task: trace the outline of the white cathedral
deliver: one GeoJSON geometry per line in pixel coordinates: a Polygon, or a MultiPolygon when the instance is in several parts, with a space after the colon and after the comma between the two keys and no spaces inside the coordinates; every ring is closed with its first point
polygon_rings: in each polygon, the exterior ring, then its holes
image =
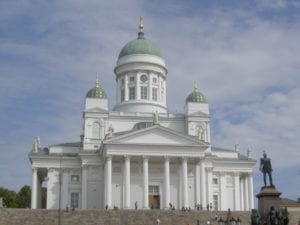
{"type": "Polygon", "coordinates": [[[114,70],[116,82],[116,104],[111,112],[108,108],[108,98],[104,90],[99,84],[98,78],[94,87],[88,91],[85,97],[85,105],[83,113],[83,133],[79,142],[52,145],[47,148],[41,148],[39,139],[36,140],[29,156],[32,168],[32,183],[31,208],[41,208],[41,187],[45,186],[47,190],[47,209],[56,209],[68,206],[72,208],[85,209],[111,209],[116,207],[123,209],[169,209],[171,205],[177,209],[211,206],[214,210],[241,210],[248,211],[254,207],[253,183],[253,168],[256,162],[251,156],[250,148],[244,156],[239,151],[238,144],[231,150],[211,146],[209,106],[204,95],[198,91],[196,85],[191,93],[186,98],[184,113],[169,113],[167,106],[166,95],[167,89],[166,80],[168,71],[159,48],[144,36],[142,21],[139,25],[138,37],[125,45],[120,52],[114,70]]]}

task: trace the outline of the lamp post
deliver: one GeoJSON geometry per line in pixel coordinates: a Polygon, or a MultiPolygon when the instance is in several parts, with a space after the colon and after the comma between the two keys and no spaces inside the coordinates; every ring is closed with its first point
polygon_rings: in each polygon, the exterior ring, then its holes
{"type": "Polygon", "coordinates": [[[62,156],[60,156],[59,165],[59,194],[58,198],[59,196],[59,200],[58,215],[58,225],[61,225],[62,224],[61,211],[61,186],[62,182],[61,169],[61,164],[62,156]]]}
{"type": "Polygon", "coordinates": [[[225,225],[225,222],[222,218],[221,216],[220,219],[218,221],[218,225],[225,225]]]}

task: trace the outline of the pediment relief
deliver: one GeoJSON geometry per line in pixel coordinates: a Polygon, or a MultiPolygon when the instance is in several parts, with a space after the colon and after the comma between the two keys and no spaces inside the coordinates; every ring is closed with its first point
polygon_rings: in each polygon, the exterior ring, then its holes
{"type": "Polygon", "coordinates": [[[112,143],[135,144],[141,144],[166,145],[180,145],[184,146],[189,145],[195,146],[200,145],[205,145],[207,144],[193,137],[188,136],[177,132],[159,125],[156,125],[149,128],[146,128],[141,130],[135,131],[116,137],[110,139],[105,141],[107,144],[112,143]]]}

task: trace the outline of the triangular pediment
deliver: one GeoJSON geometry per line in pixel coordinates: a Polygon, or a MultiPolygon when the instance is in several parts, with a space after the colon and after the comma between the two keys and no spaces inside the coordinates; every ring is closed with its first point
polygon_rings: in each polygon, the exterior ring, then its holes
{"type": "Polygon", "coordinates": [[[148,128],[130,132],[107,140],[104,142],[108,144],[111,143],[134,144],[157,145],[174,145],[181,146],[179,145],[186,146],[200,146],[207,145],[206,143],[199,140],[193,137],[188,136],[159,125],[155,125],[148,128]]]}
{"type": "Polygon", "coordinates": [[[199,111],[197,112],[195,112],[187,115],[190,117],[210,117],[210,115],[206,113],[199,111]]]}
{"type": "Polygon", "coordinates": [[[108,113],[108,111],[104,109],[97,107],[93,108],[91,108],[87,110],[85,110],[85,113],[108,113]]]}

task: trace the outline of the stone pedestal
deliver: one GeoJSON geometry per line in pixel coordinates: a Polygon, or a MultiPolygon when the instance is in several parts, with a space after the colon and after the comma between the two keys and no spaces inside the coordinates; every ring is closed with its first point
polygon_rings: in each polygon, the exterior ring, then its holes
{"type": "Polygon", "coordinates": [[[258,210],[261,216],[262,220],[263,223],[268,221],[268,214],[270,210],[270,207],[273,206],[277,210],[279,209],[281,200],[280,197],[281,193],[276,190],[275,186],[264,186],[266,187],[262,187],[260,193],[259,192],[256,196],[258,199],[258,210]]]}

